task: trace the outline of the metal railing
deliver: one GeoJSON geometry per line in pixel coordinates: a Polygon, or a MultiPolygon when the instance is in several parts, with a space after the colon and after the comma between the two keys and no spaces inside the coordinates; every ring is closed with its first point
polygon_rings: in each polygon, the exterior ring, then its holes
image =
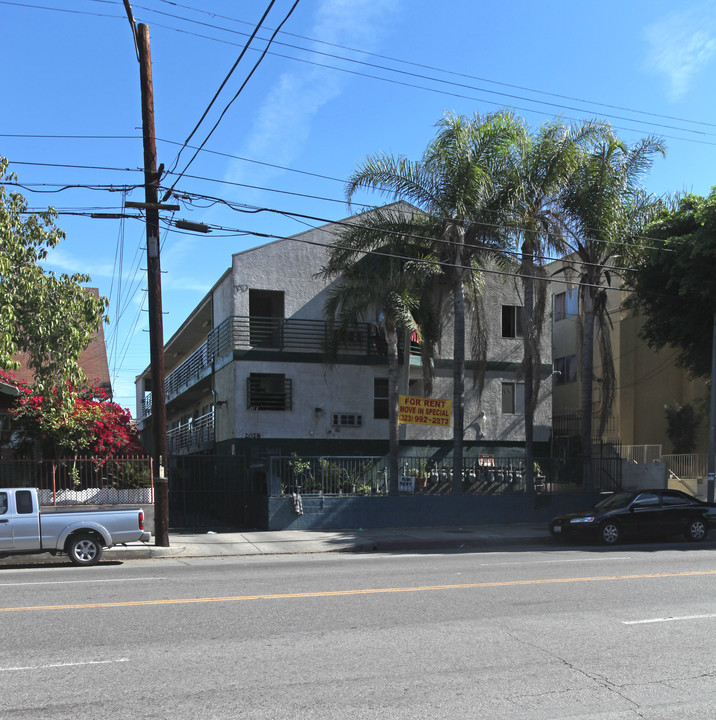
{"type": "Polygon", "coordinates": [[[214,412],[212,411],[167,431],[167,443],[169,452],[178,452],[192,447],[212,445],[215,439],[214,412]]]}
{"type": "Polygon", "coordinates": [[[144,457],[118,457],[98,461],[93,458],[79,457],[68,459],[34,460],[14,459],[0,461],[0,487],[37,487],[40,492],[40,501],[42,505],[94,504],[132,504],[153,502],[152,458],[144,457]]]}
{"type": "Polygon", "coordinates": [[[703,479],[707,477],[708,471],[708,454],[704,453],[696,453],[692,454],[666,454],[661,456],[668,470],[680,479],[703,479]]]}
{"type": "MultiPolygon", "coordinates": [[[[209,332],[205,341],[187,358],[165,377],[165,394],[168,399],[190,384],[199,380],[207,374],[215,358],[221,357],[232,351],[256,348],[274,350],[280,352],[324,352],[328,335],[328,324],[324,320],[238,316],[230,316],[209,332]]],[[[381,356],[386,354],[383,345],[374,335],[371,323],[356,323],[350,326],[340,347],[341,352],[367,356],[381,356]]],[[[149,392],[141,402],[142,418],[151,415],[151,395],[149,392]]]]}
{"type": "Polygon", "coordinates": [[[648,463],[658,461],[662,456],[662,445],[658,444],[650,445],[620,445],[620,454],[622,458],[631,462],[640,463],[648,463]]]}
{"type": "MultiPolygon", "coordinates": [[[[345,457],[329,456],[304,458],[293,455],[270,458],[269,485],[283,495],[384,495],[388,493],[388,457],[345,457]]],[[[464,460],[462,492],[480,494],[522,493],[528,491],[524,458],[492,458],[472,458],[464,460]]],[[[453,471],[451,458],[400,457],[399,462],[399,494],[449,495],[453,489],[453,471]]],[[[585,489],[584,461],[580,459],[537,458],[535,463],[534,488],[535,492],[578,492],[585,489]]],[[[593,458],[591,478],[594,490],[612,491],[620,488],[621,458],[593,458]]]]}
{"type": "Polygon", "coordinates": [[[165,392],[167,397],[177,394],[180,390],[191,383],[199,380],[206,374],[201,371],[210,369],[213,357],[209,351],[209,342],[205,341],[184,361],[170,373],[166,376],[165,383],[165,392]]]}

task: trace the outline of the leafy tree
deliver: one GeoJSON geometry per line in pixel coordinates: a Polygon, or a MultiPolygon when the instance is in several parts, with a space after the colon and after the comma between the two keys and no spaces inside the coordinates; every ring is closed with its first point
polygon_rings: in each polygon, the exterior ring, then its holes
{"type": "Polygon", "coordinates": [[[28,213],[26,199],[19,193],[7,191],[4,183],[16,182],[16,175],[7,173],[7,161],[0,157],[0,368],[7,370],[17,369],[18,363],[12,356],[19,351],[26,351],[30,356],[29,364],[39,388],[48,390],[55,386],[62,395],[66,381],[76,386],[85,380],[78,363],[80,354],[93,338],[101,321],[107,301],[87,293],[79,284],[90,280],[89,276],[81,274],[55,276],[53,272],[45,271],[40,264],[47,256],[48,250],[54,247],[64,238],[64,233],[53,223],[57,213],[51,208],[42,213],[28,213]]]}
{"type": "Polygon", "coordinates": [[[524,351],[523,370],[525,393],[525,447],[528,489],[533,487],[533,451],[534,417],[541,381],[541,359],[540,348],[546,308],[547,284],[543,281],[545,257],[552,252],[564,252],[566,229],[569,219],[563,207],[564,194],[580,162],[586,147],[605,133],[605,127],[603,123],[588,122],[573,126],[554,120],[543,125],[536,133],[523,135],[523,141],[517,147],[513,174],[512,219],[519,244],[520,265],[519,270],[524,290],[524,351]]]}
{"type": "MultiPolygon", "coordinates": [[[[451,295],[454,330],[453,343],[453,492],[462,492],[462,479],[466,345],[466,316],[470,310],[472,350],[478,368],[485,368],[486,344],[480,304],[481,279],[477,271],[491,259],[504,264],[504,256],[500,253],[505,241],[500,219],[504,216],[507,200],[504,190],[508,169],[508,155],[524,129],[511,113],[501,112],[469,118],[448,114],[437,124],[438,132],[419,160],[414,161],[384,153],[369,156],[350,177],[346,187],[346,195],[349,203],[359,189],[369,189],[397,200],[403,200],[418,208],[412,233],[430,239],[430,253],[440,264],[444,281],[451,295]]],[[[481,390],[483,374],[477,376],[478,394],[481,390]]]]}
{"type": "Polygon", "coordinates": [[[102,388],[91,386],[77,390],[69,383],[62,393],[56,388],[41,390],[17,379],[10,373],[0,370],[0,380],[16,386],[20,393],[10,411],[14,428],[18,436],[16,444],[20,452],[37,442],[47,457],[75,457],[83,454],[92,456],[98,460],[125,455],[144,455],[130,412],[110,400],[102,388]],[[68,401],[70,408],[67,412],[68,401]]]}
{"type": "Polygon", "coordinates": [[[628,267],[647,222],[653,218],[660,206],[658,201],[644,192],[641,186],[643,176],[650,169],[655,154],[664,154],[663,144],[657,138],[647,137],[630,147],[611,134],[585,155],[578,169],[573,175],[565,197],[564,207],[571,216],[574,229],[570,247],[579,260],[579,297],[582,308],[582,338],[580,354],[582,379],[581,391],[582,447],[586,462],[586,483],[591,483],[592,411],[594,375],[594,342],[598,336],[602,373],[601,381],[602,399],[599,434],[602,434],[613,405],[615,390],[615,377],[610,335],[610,321],[607,308],[607,287],[611,285],[614,267],[628,267]]]}
{"type": "Polygon", "coordinates": [[[641,334],[652,348],[657,349],[672,346],[680,351],[676,362],[694,377],[711,377],[711,342],[716,302],[716,188],[706,197],[691,195],[681,197],[674,208],[664,210],[658,218],[644,230],[650,243],[643,251],[633,273],[629,273],[627,280],[636,293],[629,299],[629,306],[641,312],[644,318],[641,334]]]}
{"type": "Polygon", "coordinates": [[[696,435],[701,419],[691,404],[682,405],[675,403],[664,407],[667,421],[667,434],[673,445],[673,452],[677,454],[692,453],[697,444],[696,435]]]}
{"type": "Polygon", "coordinates": [[[356,323],[364,321],[372,316],[377,320],[387,347],[389,398],[389,493],[398,493],[399,404],[399,333],[422,330],[423,369],[427,388],[431,386],[432,350],[434,344],[432,328],[438,324],[431,301],[430,280],[438,271],[422,238],[411,234],[416,226],[409,207],[392,206],[373,210],[358,217],[341,231],[341,240],[332,247],[328,261],[320,274],[325,278],[340,278],[330,290],[324,311],[328,321],[329,359],[334,360],[340,346],[356,323]]]}

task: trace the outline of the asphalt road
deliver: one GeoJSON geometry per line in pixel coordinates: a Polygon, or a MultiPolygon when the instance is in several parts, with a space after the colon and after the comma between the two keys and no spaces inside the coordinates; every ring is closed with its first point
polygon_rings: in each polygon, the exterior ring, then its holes
{"type": "Polygon", "coordinates": [[[63,565],[0,568],[0,719],[25,720],[140,718],[362,719],[481,718],[702,719],[716,717],[716,556],[713,545],[672,544],[668,545],[627,545],[616,548],[560,547],[491,552],[333,555],[109,562],[85,570],[63,565]]]}

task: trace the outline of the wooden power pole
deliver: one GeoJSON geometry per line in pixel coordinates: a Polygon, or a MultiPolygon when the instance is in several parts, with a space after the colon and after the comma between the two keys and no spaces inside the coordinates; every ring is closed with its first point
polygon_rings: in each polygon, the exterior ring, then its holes
{"type": "Polygon", "coordinates": [[[147,25],[138,24],[136,39],[140,68],[141,98],[143,133],[148,289],[152,406],[151,415],[152,437],[152,453],[155,477],[155,545],[169,547],[168,526],[168,482],[165,467],[167,460],[166,412],[165,393],[165,372],[162,313],[158,189],[159,177],[157,171],[152,74],[149,29],[147,25]]]}

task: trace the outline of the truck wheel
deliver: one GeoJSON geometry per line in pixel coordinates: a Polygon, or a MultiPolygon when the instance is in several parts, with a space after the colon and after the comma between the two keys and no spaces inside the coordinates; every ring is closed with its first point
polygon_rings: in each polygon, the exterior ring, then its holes
{"type": "Polygon", "coordinates": [[[73,564],[80,566],[90,566],[98,563],[102,555],[102,546],[95,535],[87,533],[73,536],[68,543],[67,550],[70,559],[73,564]]]}

